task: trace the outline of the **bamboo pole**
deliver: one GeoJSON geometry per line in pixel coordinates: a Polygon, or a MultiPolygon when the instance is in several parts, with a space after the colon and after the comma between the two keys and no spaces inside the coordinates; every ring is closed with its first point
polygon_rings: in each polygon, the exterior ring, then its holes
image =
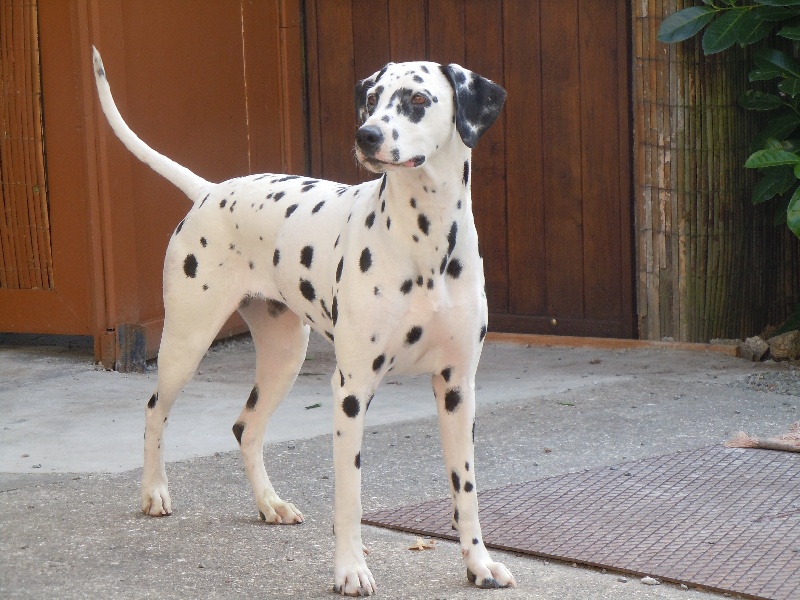
{"type": "Polygon", "coordinates": [[[634,167],[637,288],[641,338],[654,339],[670,337],[683,341],[707,341],[714,338],[746,337],[760,332],[766,325],[779,323],[800,296],[798,244],[786,228],[772,229],[772,209],[751,206],[750,199],[755,176],[743,167],[750,141],[763,122],[760,116],[737,107],[737,98],[749,85],[746,75],[752,67],[749,48],[732,48],[715,56],[703,56],[699,37],[669,47],[654,40],[662,18],[696,2],[680,0],[633,0],[634,98],[634,167]]]}

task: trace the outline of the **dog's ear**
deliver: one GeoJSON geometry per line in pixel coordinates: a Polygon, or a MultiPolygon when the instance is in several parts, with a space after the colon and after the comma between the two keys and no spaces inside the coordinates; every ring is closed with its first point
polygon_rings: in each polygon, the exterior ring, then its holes
{"type": "Polygon", "coordinates": [[[443,73],[449,80],[454,90],[456,117],[456,128],[464,143],[470,148],[474,148],[480,138],[490,126],[494,123],[502,108],[507,94],[505,89],[488,79],[478,75],[456,64],[452,64],[441,67],[443,73]]]}
{"type": "Polygon", "coordinates": [[[383,75],[387,69],[392,63],[388,63],[380,70],[367,78],[357,82],[355,86],[355,103],[356,113],[359,125],[362,125],[367,119],[370,113],[367,103],[367,91],[374,86],[383,75]]]}

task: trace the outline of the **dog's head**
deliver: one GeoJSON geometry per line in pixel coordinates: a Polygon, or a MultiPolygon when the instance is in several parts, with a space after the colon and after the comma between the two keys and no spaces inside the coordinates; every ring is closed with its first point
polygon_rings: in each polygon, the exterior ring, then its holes
{"type": "Polygon", "coordinates": [[[369,170],[375,172],[419,167],[435,152],[456,139],[471,149],[494,122],[502,108],[506,95],[505,90],[491,81],[455,64],[444,66],[429,62],[390,63],[368,78],[357,83],[355,90],[356,110],[360,126],[356,134],[356,155],[359,162],[369,170]]]}

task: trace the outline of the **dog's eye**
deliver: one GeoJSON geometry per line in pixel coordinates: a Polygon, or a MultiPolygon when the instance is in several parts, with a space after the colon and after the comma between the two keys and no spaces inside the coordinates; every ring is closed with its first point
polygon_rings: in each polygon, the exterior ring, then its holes
{"type": "Polygon", "coordinates": [[[377,103],[378,98],[376,94],[369,94],[367,97],[367,105],[371,107],[374,107],[377,103]]]}
{"type": "Polygon", "coordinates": [[[424,94],[420,93],[417,93],[412,96],[412,103],[416,105],[422,105],[427,103],[428,99],[424,94]]]}

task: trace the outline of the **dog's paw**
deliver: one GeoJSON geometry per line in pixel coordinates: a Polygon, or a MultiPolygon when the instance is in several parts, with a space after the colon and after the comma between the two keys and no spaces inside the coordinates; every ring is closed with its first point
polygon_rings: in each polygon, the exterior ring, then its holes
{"type": "Polygon", "coordinates": [[[260,518],[264,521],[270,524],[298,524],[304,522],[304,517],[294,504],[282,500],[273,492],[266,491],[257,498],[257,504],[260,518]]]}
{"type": "Polygon", "coordinates": [[[156,487],[142,491],[141,508],[143,513],[152,516],[168,516],[172,514],[172,503],[166,486],[156,486],[156,487]]]}
{"type": "Polygon", "coordinates": [[[335,569],[335,582],[333,588],[333,592],[341,595],[354,597],[369,596],[373,595],[377,589],[374,579],[362,555],[356,556],[346,564],[339,565],[338,560],[335,569]]]}
{"type": "Polygon", "coordinates": [[[467,577],[469,582],[480,588],[486,589],[516,587],[516,581],[508,568],[504,564],[497,562],[487,562],[479,567],[467,568],[467,577]]]}

